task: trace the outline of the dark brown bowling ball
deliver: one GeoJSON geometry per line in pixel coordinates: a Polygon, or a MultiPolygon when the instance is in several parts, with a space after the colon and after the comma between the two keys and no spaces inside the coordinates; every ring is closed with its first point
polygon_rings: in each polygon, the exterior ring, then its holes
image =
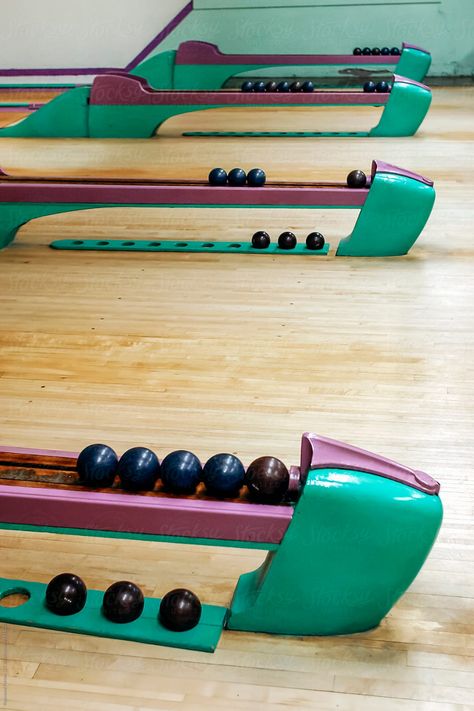
{"type": "Polygon", "coordinates": [[[269,456],[263,456],[253,461],[247,469],[245,482],[246,482],[251,498],[262,503],[279,503],[287,491],[289,484],[289,472],[285,464],[275,457],[269,456]]]}
{"type": "Polygon", "coordinates": [[[87,596],[87,589],[85,584],[79,576],[68,573],[62,573],[53,578],[49,583],[46,589],[45,598],[46,605],[50,611],[57,615],[64,616],[75,614],[82,610],[85,604],[87,596]]]}
{"type": "Polygon", "coordinates": [[[111,585],[104,594],[102,610],[105,616],[113,622],[120,623],[125,623],[132,622],[140,616],[144,607],[144,597],[142,592],[138,586],[131,582],[127,581],[120,581],[111,585]]]}
{"type": "Polygon", "coordinates": [[[350,188],[362,188],[366,187],[367,182],[367,178],[364,172],[360,170],[352,170],[347,176],[347,186],[350,188]]]}
{"type": "Polygon", "coordinates": [[[195,627],[200,620],[202,609],[199,598],[191,591],[186,589],[174,589],[167,593],[162,599],[159,610],[159,620],[163,626],[170,630],[178,632],[186,631],[195,627]]]}

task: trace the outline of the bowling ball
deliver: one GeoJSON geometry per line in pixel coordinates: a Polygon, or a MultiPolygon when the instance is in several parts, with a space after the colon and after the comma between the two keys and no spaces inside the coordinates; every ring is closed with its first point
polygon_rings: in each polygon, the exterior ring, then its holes
{"type": "Polygon", "coordinates": [[[312,232],[307,236],[306,241],[306,245],[307,249],[316,251],[322,249],[325,244],[325,238],[321,233],[317,232],[312,232]]]}
{"type": "Polygon", "coordinates": [[[263,456],[253,461],[247,469],[245,481],[251,498],[261,503],[279,503],[288,490],[289,482],[289,471],[282,461],[272,456],[263,456]]]}
{"type": "Polygon", "coordinates": [[[122,488],[132,491],[147,490],[153,489],[156,481],[160,473],[160,468],[159,461],[155,453],[148,449],[143,447],[135,447],[126,451],[119,460],[118,473],[122,488]]]}
{"type": "Polygon", "coordinates": [[[263,187],[266,182],[266,174],[262,169],[258,168],[253,168],[248,172],[247,177],[247,182],[249,186],[254,187],[263,187]]]}
{"type": "Polygon", "coordinates": [[[109,487],[113,484],[117,470],[118,464],[118,457],[114,450],[108,446],[103,444],[91,444],[82,450],[78,456],[76,466],[81,484],[91,487],[109,487]]]}
{"type": "Polygon", "coordinates": [[[84,608],[87,596],[87,589],[85,584],[79,576],[69,573],[63,573],[54,577],[49,583],[46,589],[45,598],[45,602],[48,609],[55,614],[61,616],[66,616],[76,614],[84,608]]]}
{"type": "Polygon", "coordinates": [[[200,620],[202,609],[199,598],[191,591],[186,589],[174,589],[166,594],[162,599],[159,610],[159,620],[163,626],[172,631],[181,632],[189,630],[195,627],[200,620]]]}
{"type": "Polygon", "coordinates": [[[254,249],[264,249],[268,248],[271,242],[270,237],[267,232],[263,231],[257,231],[252,237],[251,244],[254,249]]]}
{"type": "Polygon", "coordinates": [[[142,592],[138,586],[131,582],[127,581],[120,581],[111,585],[104,594],[102,609],[104,615],[111,621],[117,623],[127,623],[136,620],[142,613],[144,606],[144,597],[142,592]]]}
{"type": "Polygon", "coordinates": [[[278,239],[278,248],[286,250],[291,250],[295,248],[297,244],[297,238],[295,234],[286,230],[285,232],[281,233],[278,239]]]}
{"type": "Polygon", "coordinates": [[[246,174],[244,170],[240,168],[233,168],[228,175],[228,181],[229,185],[236,187],[240,187],[245,185],[247,178],[246,174]]]}
{"type": "Polygon", "coordinates": [[[357,169],[350,172],[347,176],[346,180],[348,188],[364,188],[367,183],[367,175],[362,171],[357,169]]]}
{"type": "Polygon", "coordinates": [[[209,185],[216,186],[223,186],[227,185],[228,178],[227,173],[224,169],[220,168],[215,168],[210,171],[208,178],[209,185]]]}
{"type": "Polygon", "coordinates": [[[196,455],[191,452],[184,450],[177,450],[169,454],[163,459],[161,467],[161,476],[164,486],[171,491],[178,494],[184,494],[193,493],[201,479],[202,473],[202,467],[200,462],[196,455]]]}
{"type": "Polygon", "coordinates": [[[244,482],[245,474],[245,470],[242,463],[238,458],[231,454],[225,453],[220,453],[213,456],[207,461],[203,469],[203,474],[202,478],[208,492],[214,495],[221,496],[233,496],[237,494],[244,482]]]}

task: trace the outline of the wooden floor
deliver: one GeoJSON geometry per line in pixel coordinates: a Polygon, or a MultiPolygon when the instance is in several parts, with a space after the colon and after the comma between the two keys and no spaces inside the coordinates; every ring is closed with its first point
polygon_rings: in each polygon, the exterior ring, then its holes
{"type": "MultiPolygon", "coordinates": [[[[435,178],[438,200],[429,224],[409,257],[384,259],[334,258],[334,248],[355,221],[356,211],[114,209],[50,217],[25,226],[14,244],[0,254],[0,439],[6,445],[77,450],[94,441],[105,441],[121,451],[137,444],[154,447],[160,456],[175,448],[189,448],[203,458],[218,451],[233,451],[246,460],[269,453],[298,464],[300,434],[308,429],[370,449],[430,473],[440,480],[446,518],[438,540],[420,576],[380,627],[365,634],[334,638],[293,638],[226,632],[213,655],[8,626],[0,629],[0,702],[6,709],[36,711],[248,710],[460,711],[474,708],[474,380],[473,89],[435,89],[433,110],[417,137],[401,139],[187,139],[176,137],[178,129],[207,125],[210,114],[174,120],[159,139],[147,141],[27,140],[1,139],[0,166],[12,172],[40,175],[120,175],[203,178],[213,166],[262,166],[273,179],[343,179],[352,168],[368,169],[374,156],[435,178]],[[71,253],[49,250],[51,239],[79,236],[247,239],[257,229],[267,229],[275,239],[283,229],[294,229],[300,238],[318,228],[333,245],[327,258],[204,255],[71,253]]],[[[264,554],[252,551],[5,532],[0,534],[1,576],[46,581],[63,570],[78,572],[92,588],[102,589],[123,577],[137,582],[148,595],[160,595],[175,586],[190,586],[205,602],[228,604],[238,575],[257,566],[264,554]]],[[[270,130],[286,120],[280,111],[260,116],[270,130]]],[[[336,108],[325,119],[359,128],[336,108]]],[[[235,114],[223,111],[217,119],[229,129],[235,114]]]]}

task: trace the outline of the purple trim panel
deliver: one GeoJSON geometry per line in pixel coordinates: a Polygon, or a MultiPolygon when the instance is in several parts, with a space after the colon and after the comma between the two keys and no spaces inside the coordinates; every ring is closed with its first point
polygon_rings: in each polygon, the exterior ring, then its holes
{"type": "Polygon", "coordinates": [[[0,520],[5,523],[127,532],[155,535],[218,539],[262,543],[280,543],[292,519],[293,507],[213,501],[204,501],[133,495],[59,490],[0,485],[0,520]]]}
{"type": "Polygon", "coordinates": [[[75,452],[71,452],[59,450],[47,450],[31,448],[15,447],[6,447],[0,446],[0,453],[4,453],[25,454],[29,454],[43,456],[49,456],[69,458],[77,458],[79,453],[75,452]]]}
{"type": "Polygon", "coordinates": [[[317,435],[313,433],[304,433],[302,437],[301,450],[301,471],[304,475],[309,469],[333,468],[352,469],[374,474],[402,483],[431,495],[438,494],[440,487],[439,483],[426,473],[408,468],[391,460],[345,443],[317,435]]]}
{"type": "Polygon", "coordinates": [[[289,483],[288,492],[293,494],[298,492],[300,488],[301,482],[301,474],[300,467],[293,465],[291,465],[289,469],[289,483]]]}
{"type": "Polygon", "coordinates": [[[368,189],[309,187],[273,187],[268,185],[263,188],[241,187],[215,187],[207,185],[145,185],[135,184],[125,185],[74,183],[61,182],[61,183],[6,181],[0,183],[0,202],[29,203],[93,203],[157,205],[161,204],[196,205],[233,205],[278,206],[282,205],[307,207],[316,206],[332,206],[359,207],[363,205],[368,195],[368,189]]]}
{"type": "Polygon", "coordinates": [[[29,76],[77,76],[90,75],[107,74],[116,70],[112,67],[99,68],[74,68],[56,69],[52,68],[36,69],[0,69],[0,76],[10,77],[29,76]]]}
{"type": "Polygon", "coordinates": [[[313,93],[275,93],[270,94],[258,93],[250,94],[238,91],[154,91],[143,79],[132,75],[126,76],[122,74],[109,74],[95,78],[91,90],[90,105],[198,105],[264,105],[292,105],[311,106],[325,104],[345,104],[378,105],[387,104],[390,93],[376,95],[359,91],[341,91],[337,92],[325,91],[317,91],[313,93]]]}
{"type": "Polygon", "coordinates": [[[419,87],[427,91],[430,91],[429,87],[426,85],[415,80],[399,75],[394,74],[393,77],[393,81],[398,83],[402,83],[414,85],[419,87]]]}
{"type": "Polygon", "coordinates": [[[146,45],[139,53],[125,68],[126,71],[130,71],[146,59],[153,50],[166,39],[193,10],[193,0],[192,0],[185,5],[185,6],[156,36],[151,42],[146,45]]]}
{"type": "Polygon", "coordinates": [[[416,50],[422,52],[426,54],[431,54],[428,51],[416,45],[411,44],[409,43],[403,42],[402,45],[402,50],[406,48],[407,49],[411,49],[416,50]]]}
{"type": "Polygon", "coordinates": [[[340,64],[377,65],[398,64],[399,56],[370,56],[361,55],[356,57],[352,54],[343,55],[291,54],[223,54],[215,44],[199,41],[188,41],[180,44],[177,51],[175,65],[232,65],[239,64],[260,65],[320,65],[340,64]]]}
{"type": "Polygon", "coordinates": [[[435,184],[433,181],[418,174],[392,165],[379,160],[373,160],[372,165],[371,176],[373,181],[376,172],[390,173],[408,177],[423,183],[431,187],[435,184]]]}

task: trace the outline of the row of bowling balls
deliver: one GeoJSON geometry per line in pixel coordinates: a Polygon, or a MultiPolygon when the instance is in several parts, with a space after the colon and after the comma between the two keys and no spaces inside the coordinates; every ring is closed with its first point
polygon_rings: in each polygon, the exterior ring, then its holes
{"type": "Polygon", "coordinates": [[[80,483],[87,486],[105,488],[111,486],[118,475],[121,487],[129,491],[152,490],[159,478],[168,492],[184,495],[194,493],[199,483],[203,482],[209,494],[220,497],[235,497],[245,483],[250,499],[263,503],[279,503],[287,492],[289,484],[289,472],[285,464],[275,457],[265,456],[258,458],[252,462],[246,471],[241,461],[234,455],[227,453],[214,454],[203,466],[197,456],[190,451],[179,450],[169,453],[161,462],[152,450],[142,447],[135,447],[128,450],[119,458],[112,448],[103,444],[91,444],[80,453],[76,464],[80,483]]]}
{"type": "Polygon", "coordinates": [[[266,180],[266,174],[261,168],[253,168],[247,173],[241,168],[233,168],[227,173],[223,168],[213,168],[208,175],[208,181],[211,186],[224,186],[229,185],[235,187],[242,187],[246,185],[250,187],[264,187],[266,180]]]}
{"type": "Polygon", "coordinates": [[[363,47],[365,48],[356,47],[353,51],[353,55],[358,56],[362,55],[367,56],[376,56],[380,55],[387,56],[391,55],[394,56],[398,56],[402,53],[398,47],[391,47],[393,48],[385,47],[380,48],[378,47],[371,48],[369,47],[363,47]]]}
{"type": "Polygon", "coordinates": [[[295,81],[291,83],[285,80],[278,82],[272,81],[257,81],[255,82],[248,80],[241,85],[241,91],[245,93],[253,92],[258,93],[272,92],[287,93],[291,92],[294,93],[312,93],[315,88],[313,82],[309,80],[303,82],[295,81]]]}
{"type": "MultiPolygon", "coordinates": [[[[192,591],[180,588],[172,590],[163,597],[159,606],[158,617],[161,624],[168,629],[178,632],[189,630],[197,625],[201,616],[201,604],[199,598],[192,591]]],[[[49,583],[46,589],[45,600],[46,607],[53,613],[60,616],[68,616],[76,614],[84,608],[87,598],[87,588],[83,580],[77,575],[70,573],[63,573],[54,577],[49,583]]],[[[109,620],[115,623],[129,623],[139,618],[144,608],[144,597],[140,588],[134,583],[127,581],[119,581],[111,585],[104,593],[102,604],[102,613],[109,620]]]]}

